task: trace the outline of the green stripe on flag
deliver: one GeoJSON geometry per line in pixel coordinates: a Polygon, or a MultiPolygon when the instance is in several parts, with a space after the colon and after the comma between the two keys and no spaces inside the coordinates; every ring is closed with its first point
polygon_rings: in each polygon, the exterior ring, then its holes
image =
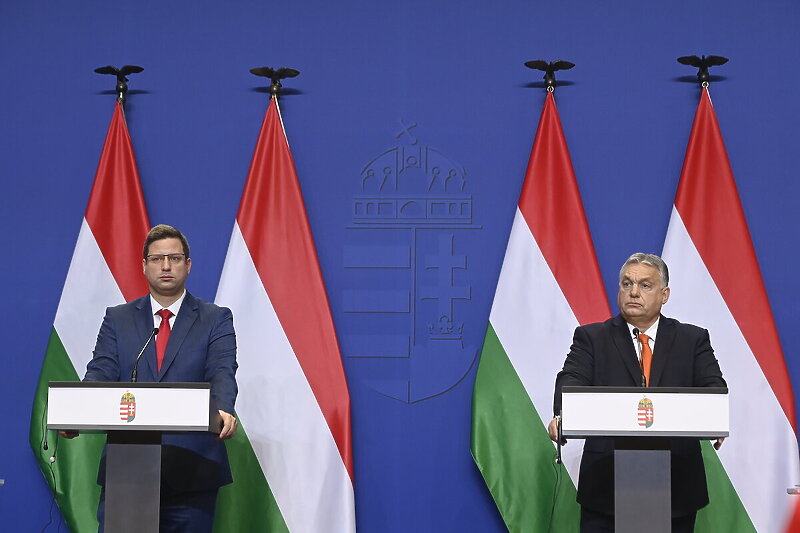
{"type": "Polygon", "coordinates": [[[580,508],[576,501],[576,491],[565,466],[554,464],[555,450],[536,410],[497,336],[490,323],[486,335],[477,374],[472,406],[472,454],[510,532],[570,532],[579,530],[580,508]]]}
{"type": "Polygon", "coordinates": [[[98,528],[96,514],[100,491],[97,481],[99,461],[105,441],[105,435],[85,434],[73,439],[58,438],[55,431],[47,431],[48,450],[43,449],[44,436],[46,424],[46,409],[48,381],[78,381],[78,375],[65,350],[55,329],[53,328],[42,367],[32,409],[30,436],[30,443],[42,471],[54,494],[65,521],[73,533],[95,533],[98,528]],[[57,460],[51,464],[50,459],[54,454],[57,460]]]}
{"type": "Polygon", "coordinates": [[[289,533],[287,527],[240,420],[236,436],[226,442],[234,483],[221,488],[218,496],[214,530],[219,533],[259,531],[273,533],[289,533]]]}
{"type": "Polygon", "coordinates": [[[701,446],[704,464],[706,473],[710,504],[698,512],[695,529],[695,533],[713,533],[721,531],[736,533],[756,533],[756,530],[750,518],[728,476],[716,452],[709,441],[702,441],[701,446]]]}

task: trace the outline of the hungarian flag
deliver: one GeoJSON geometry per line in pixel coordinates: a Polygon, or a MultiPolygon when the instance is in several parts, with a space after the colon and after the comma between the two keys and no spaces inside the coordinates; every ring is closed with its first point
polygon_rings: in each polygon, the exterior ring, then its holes
{"type": "Polygon", "coordinates": [[[49,381],[79,381],[90,359],[106,307],[120,304],[147,293],[148,287],[141,270],[143,237],[150,228],[132,146],[121,104],[117,103],[107,134],[87,207],[60,300],[44,360],[32,409],[29,443],[52,490],[64,518],[73,533],[97,532],[96,513],[100,490],[96,482],[100,457],[105,440],[103,435],[85,434],[70,440],[58,438],[54,431],[46,431],[47,389],[49,381]]]}
{"type": "Polygon", "coordinates": [[[328,300],[294,165],[281,120],[277,99],[273,99],[267,110],[258,139],[234,227],[215,302],[233,309],[236,326],[239,394],[236,409],[241,425],[238,435],[227,442],[235,482],[220,492],[215,531],[258,531],[304,533],[355,532],[355,522],[349,393],[328,300]]]}
{"type": "Polygon", "coordinates": [[[800,516],[796,516],[797,497],[788,495],[786,489],[800,483],[795,418],[794,394],[768,300],[720,130],[707,88],[703,88],[694,120],[662,256],[669,266],[671,295],[664,312],[683,321],[697,324],[709,330],[713,346],[730,391],[730,435],[717,454],[707,441],[703,443],[704,460],[708,478],[710,505],[698,514],[697,531],[728,531],[791,532],[800,531],[800,516]]]}
{"type": "Polygon", "coordinates": [[[556,375],[563,365],[575,329],[578,325],[606,320],[610,312],[568,150],[552,93],[547,93],[504,259],[478,369],[473,397],[471,451],[509,530],[513,532],[578,531],[580,511],[575,496],[582,441],[571,441],[564,449],[564,466],[554,464],[555,450],[546,430],[552,417],[553,391],[556,375]]]}

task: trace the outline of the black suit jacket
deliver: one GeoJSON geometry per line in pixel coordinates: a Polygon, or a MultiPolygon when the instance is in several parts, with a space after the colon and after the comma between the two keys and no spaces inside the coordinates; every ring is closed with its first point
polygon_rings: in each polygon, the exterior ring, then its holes
{"type": "MultiPolygon", "coordinates": [[[[561,388],[566,385],[595,386],[641,386],[641,371],[630,332],[624,319],[619,315],[604,322],[577,327],[572,346],[562,369],[556,377],[554,411],[557,415],[561,409],[561,388]]],[[[726,386],[712,348],[707,330],[661,316],[656,337],[650,380],[651,387],[726,386]]],[[[579,475],[578,503],[597,512],[614,514],[614,441],[610,438],[588,438],[585,443],[579,475]]],[[[693,512],[708,504],[708,493],[699,440],[693,439],[670,439],[672,474],[672,499],[673,515],[679,516],[693,512]]]]}

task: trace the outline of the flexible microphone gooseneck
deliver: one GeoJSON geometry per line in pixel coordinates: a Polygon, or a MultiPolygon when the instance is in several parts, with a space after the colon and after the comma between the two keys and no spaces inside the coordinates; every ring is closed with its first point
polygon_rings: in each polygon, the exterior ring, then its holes
{"type": "Polygon", "coordinates": [[[641,379],[641,386],[646,388],[646,381],[642,365],[642,343],[639,337],[640,332],[637,328],[633,328],[632,333],[637,342],[637,358],[639,362],[640,366],[640,370],[642,370],[641,379]]]}
{"type": "Polygon", "coordinates": [[[144,345],[139,353],[136,358],[131,376],[131,382],[137,382],[138,376],[138,365],[141,358],[144,352],[152,340],[159,332],[159,328],[154,328],[148,338],[144,345]]]}

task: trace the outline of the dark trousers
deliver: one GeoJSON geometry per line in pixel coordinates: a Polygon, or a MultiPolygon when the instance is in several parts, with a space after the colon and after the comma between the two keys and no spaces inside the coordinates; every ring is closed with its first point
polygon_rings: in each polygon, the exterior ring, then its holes
{"type": "MultiPolygon", "coordinates": [[[[218,489],[214,489],[205,491],[181,492],[174,491],[162,485],[160,497],[160,510],[159,529],[160,533],[212,533],[215,509],[218,489]]],[[[99,533],[104,533],[104,514],[105,492],[102,488],[97,515],[99,523],[99,533]]]]}
{"type": "MultiPolygon", "coordinates": [[[[592,511],[582,506],[581,509],[581,524],[580,529],[581,533],[614,533],[614,516],[592,511]]],[[[694,533],[694,529],[696,517],[696,512],[688,515],[672,518],[672,533],[694,533]]],[[[646,517],[643,517],[643,523],[646,523],[646,517]]],[[[647,527],[643,527],[644,532],[647,527]]]]}

